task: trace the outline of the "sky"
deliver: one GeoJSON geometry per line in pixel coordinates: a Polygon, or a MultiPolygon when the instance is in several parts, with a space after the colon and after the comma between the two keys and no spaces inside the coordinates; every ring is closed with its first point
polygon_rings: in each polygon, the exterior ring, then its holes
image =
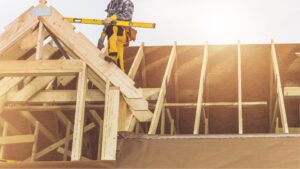
{"type": "MultiPolygon", "coordinates": [[[[132,0],[135,5],[134,21],[149,22],[153,22],[157,24],[157,29],[138,29],[138,38],[132,45],[139,45],[142,41],[147,45],[172,45],[175,40],[180,45],[192,45],[203,44],[206,40],[211,44],[234,44],[239,40],[243,43],[256,43],[270,43],[271,39],[274,39],[276,43],[298,43],[300,40],[300,0],[132,0]]],[[[53,6],[61,12],[65,17],[78,17],[103,19],[106,17],[105,8],[110,0],[48,0],[48,4],[53,6]]],[[[38,0],[2,0],[0,3],[0,32],[2,32],[5,26],[11,22],[30,6],[38,4],[38,0]]],[[[77,30],[83,33],[96,44],[102,30],[102,26],[88,25],[76,25],[77,30]]]]}

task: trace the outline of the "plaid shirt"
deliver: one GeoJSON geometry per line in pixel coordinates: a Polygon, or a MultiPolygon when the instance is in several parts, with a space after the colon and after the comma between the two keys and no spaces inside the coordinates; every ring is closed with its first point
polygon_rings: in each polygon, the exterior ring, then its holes
{"type": "Polygon", "coordinates": [[[108,13],[108,17],[109,17],[115,14],[117,15],[118,20],[123,20],[127,21],[132,20],[134,9],[134,4],[130,1],[132,0],[111,0],[111,1],[108,5],[106,11],[108,13]]]}

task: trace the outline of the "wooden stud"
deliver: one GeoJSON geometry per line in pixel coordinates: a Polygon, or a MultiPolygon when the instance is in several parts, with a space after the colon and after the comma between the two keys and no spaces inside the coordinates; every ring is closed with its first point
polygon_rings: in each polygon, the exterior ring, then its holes
{"type": "Polygon", "coordinates": [[[120,95],[120,91],[119,89],[114,87],[110,87],[110,82],[107,82],[106,91],[105,111],[104,115],[103,132],[102,148],[101,155],[101,160],[116,160],[117,140],[118,125],[119,107],[120,95]]]}
{"type": "Polygon", "coordinates": [[[285,106],[283,93],[282,88],[281,79],[279,70],[279,66],[278,64],[276,51],[274,42],[272,39],[271,49],[272,61],[274,70],[275,80],[276,78],[277,89],[278,101],[280,113],[282,126],[283,128],[284,133],[287,134],[289,133],[288,123],[287,119],[285,106]]]}
{"type": "Polygon", "coordinates": [[[270,125],[270,133],[273,133],[274,131],[275,126],[274,126],[276,122],[276,121],[278,118],[278,109],[279,103],[278,102],[278,98],[276,98],[275,105],[273,110],[271,120],[272,118],[270,125]]]}
{"type": "Polygon", "coordinates": [[[35,161],[36,157],[37,147],[38,142],[39,130],[39,123],[37,120],[35,124],[34,136],[34,140],[32,149],[31,160],[32,162],[35,161]]]}
{"type": "Polygon", "coordinates": [[[65,139],[66,137],[64,148],[63,161],[67,161],[68,157],[69,147],[70,138],[72,125],[70,121],[69,121],[66,128],[66,134],[65,139]]]}
{"type": "Polygon", "coordinates": [[[204,90],[205,78],[206,74],[206,70],[208,59],[208,43],[206,43],[204,51],[203,60],[201,70],[199,86],[198,96],[197,103],[196,113],[194,126],[194,130],[193,134],[199,134],[200,127],[201,115],[203,99],[204,90]]]}
{"type": "Polygon", "coordinates": [[[161,115],[161,111],[162,111],[165,99],[167,85],[168,85],[172,71],[174,63],[175,60],[177,56],[177,52],[176,47],[177,45],[175,41],[169,59],[166,69],[163,79],[160,92],[158,98],[155,109],[154,114],[152,118],[151,124],[149,129],[148,134],[154,134],[156,133],[159,120],[159,119],[161,115]]]}
{"type": "Polygon", "coordinates": [[[238,52],[237,56],[238,64],[238,127],[239,125],[238,129],[238,133],[240,134],[243,134],[243,116],[242,99],[242,78],[241,61],[241,45],[239,40],[238,42],[238,52]]]}
{"type": "Polygon", "coordinates": [[[77,99],[75,116],[73,140],[72,149],[72,154],[71,159],[72,161],[76,161],[81,159],[82,149],[82,142],[84,125],[85,107],[85,102],[87,87],[87,74],[86,65],[84,65],[83,70],[83,71],[79,73],[77,89],[77,99]]]}
{"type": "MultiPolygon", "coordinates": [[[[4,122],[4,125],[2,131],[2,137],[6,137],[8,133],[8,123],[6,122],[4,122]]],[[[0,145],[0,159],[4,159],[5,155],[5,145],[0,145]]]]}
{"type": "Polygon", "coordinates": [[[161,123],[160,134],[163,135],[165,134],[165,116],[166,118],[165,108],[162,109],[161,117],[161,121],[160,125],[161,123]]]}
{"type": "Polygon", "coordinates": [[[33,143],[35,138],[34,139],[34,135],[19,135],[17,136],[10,136],[0,137],[0,145],[9,145],[13,144],[28,143],[33,143]]]}

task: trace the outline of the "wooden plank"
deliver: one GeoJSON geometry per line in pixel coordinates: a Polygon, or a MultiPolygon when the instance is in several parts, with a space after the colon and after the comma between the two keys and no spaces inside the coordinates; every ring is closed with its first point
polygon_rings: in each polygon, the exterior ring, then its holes
{"type": "MultiPolygon", "coordinates": [[[[205,107],[238,107],[238,102],[217,102],[213,103],[206,102],[208,103],[202,103],[202,106],[205,107]]],[[[165,103],[164,106],[167,107],[172,108],[176,107],[189,108],[193,108],[197,107],[197,103],[165,103]]],[[[242,102],[243,107],[263,106],[267,106],[267,102],[242,102]]]]}
{"type": "Polygon", "coordinates": [[[126,126],[126,120],[128,112],[128,109],[127,104],[124,97],[121,96],[120,98],[119,113],[118,131],[127,131],[125,130],[126,126]]]}
{"type": "Polygon", "coordinates": [[[289,132],[288,124],[287,119],[285,106],[283,94],[282,87],[281,79],[279,70],[279,66],[278,64],[276,51],[274,42],[272,39],[271,50],[272,60],[274,72],[275,80],[276,78],[277,87],[277,91],[279,107],[281,119],[282,126],[285,134],[288,134],[289,132]]]}
{"type": "Polygon", "coordinates": [[[39,123],[40,122],[36,121],[35,126],[34,136],[34,140],[32,148],[31,160],[32,162],[35,161],[37,149],[38,140],[39,132],[39,123]]]}
{"type": "MultiPolygon", "coordinates": [[[[43,90],[33,96],[28,100],[28,98],[26,97],[20,97],[21,94],[17,94],[20,96],[16,97],[8,97],[7,100],[8,103],[21,103],[40,104],[44,103],[53,104],[71,103],[75,103],[76,101],[76,97],[77,93],[76,90],[43,90]]],[[[104,102],[105,98],[104,94],[99,90],[97,89],[89,89],[88,91],[87,89],[86,102],[89,103],[95,103],[104,102]]],[[[157,100],[159,89],[157,88],[144,88],[143,91],[144,96],[147,100],[151,100],[153,101],[157,100]]],[[[39,81],[40,81],[42,77],[39,77],[39,81]]]]}
{"type": "Polygon", "coordinates": [[[242,72],[241,63],[242,65],[241,60],[241,45],[239,40],[238,45],[238,52],[237,56],[238,64],[238,127],[239,125],[238,130],[239,134],[243,134],[243,116],[242,99],[242,72]]]}
{"type": "Polygon", "coordinates": [[[17,136],[10,136],[0,137],[0,145],[8,145],[13,144],[28,143],[33,143],[35,138],[34,139],[34,135],[19,135],[17,136]]]}
{"type": "Polygon", "coordinates": [[[300,87],[285,87],[284,90],[284,96],[289,97],[300,97],[300,87]]]}
{"type": "Polygon", "coordinates": [[[174,64],[174,62],[177,56],[177,52],[176,47],[177,46],[176,42],[175,42],[170,55],[168,63],[166,69],[163,79],[160,92],[158,98],[155,109],[153,117],[151,123],[150,128],[148,132],[148,134],[154,134],[156,133],[159,120],[165,99],[167,85],[168,85],[171,74],[174,64]]]}
{"type": "Polygon", "coordinates": [[[73,140],[72,149],[72,153],[71,160],[74,161],[79,160],[81,159],[82,149],[82,141],[84,124],[85,108],[85,102],[87,87],[87,74],[86,65],[84,65],[83,70],[83,71],[79,73],[78,83],[77,90],[77,97],[76,110],[75,115],[73,140]]]}
{"type": "MultiPolygon", "coordinates": [[[[63,155],[65,154],[65,152],[63,148],[59,147],[58,149],[57,147],[57,152],[63,155]]],[[[92,160],[85,157],[82,156],[81,159],[81,160],[85,161],[90,160],[92,160]]],[[[67,151],[67,157],[71,157],[71,151],[67,151]]]]}
{"type": "Polygon", "coordinates": [[[44,76],[42,77],[38,77],[33,80],[28,84],[24,87],[11,98],[11,100],[20,99],[25,101],[29,99],[34,95],[47,86],[50,82],[54,80],[56,78],[53,76],[44,76]]]}
{"type": "Polygon", "coordinates": [[[128,74],[129,77],[134,80],[137,72],[144,57],[144,43],[142,42],[141,46],[140,46],[138,51],[133,62],[128,74]]]}
{"type": "Polygon", "coordinates": [[[108,81],[107,88],[106,96],[105,111],[104,115],[103,134],[101,160],[116,160],[117,140],[118,125],[119,107],[120,95],[120,91],[118,88],[110,87],[110,83],[108,81]]]}
{"type": "Polygon", "coordinates": [[[79,60],[45,60],[35,61],[20,60],[16,61],[1,61],[0,64],[0,76],[38,76],[57,75],[74,75],[83,70],[83,62],[79,60]]]}
{"type": "Polygon", "coordinates": [[[208,44],[206,43],[204,51],[202,64],[200,78],[199,87],[197,103],[196,114],[195,118],[194,129],[193,134],[199,134],[201,118],[202,105],[203,101],[204,88],[206,73],[206,69],[208,61],[208,44]]]}
{"type": "Polygon", "coordinates": [[[44,26],[42,22],[39,22],[38,35],[37,40],[36,55],[35,59],[37,60],[41,60],[42,58],[43,53],[43,49],[44,33],[43,35],[44,30],[44,26]]]}

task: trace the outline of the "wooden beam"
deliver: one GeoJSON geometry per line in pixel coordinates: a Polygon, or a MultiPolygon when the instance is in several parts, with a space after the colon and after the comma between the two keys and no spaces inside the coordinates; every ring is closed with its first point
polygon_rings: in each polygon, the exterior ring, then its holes
{"type": "Polygon", "coordinates": [[[40,122],[36,121],[35,126],[34,135],[34,139],[32,149],[31,160],[32,162],[35,161],[37,149],[38,140],[39,132],[39,123],[40,122]]]}
{"type": "Polygon", "coordinates": [[[285,87],[284,90],[284,96],[289,97],[300,97],[300,87],[285,87]]]}
{"type": "Polygon", "coordinates": [[[10,100],[14,100],[18,99],[26,101],[28,100],[37,93],[44,88],[52,81],[56,78],[53,76],[41,76],[43,77],[38,77],[33,80],[24,87],[19,91],[15,94],[14,93],[13,98],[10,98],[10,100]]]}
{"type": "Polygon", "coordinates": [[[276,51],[274,42],[272,39],[271,50],[272,60],[274,72],[275,80],[276,78],[277,89],[276,89],[278,97],[278,100],[280,112],[282,126],[285,134],[288,134],[289,132],[288,123],[287,119],[285,106],[283,94],[281,80],[279,69],[279,65],[278,64],[276,51]]]}
{"type": "Polygon", "coordinates": [[[102,149],[101,160],[116,160],[117,140],[118,125],[119,107],[120,95],[120,91],[118,88],[110,87],[110,83],[108,81],[107,86],[105,109],[104,117],[103,132],[102,149]]]}
{"type": "Polygon", "coordinates": [[[44,31],[44,26],[42,22],[40,20],[39,24],[38,33],[37,43],[36,52],[36,58],[34,59],[39,60],[43,59],[42,58],[43,53],[43,49],[44,33],[43,35],[44,31]]]}
{"type": "Polygon", "coordinates": [[[238,66],[238,127],[239,125],[238,130],[239,134],[243,134],[243,116],[242,99],[242,72],[241,63],[242,65],[241,60],[241,45],[239,40],[238,43],[238,50],[237,54],[238,66]]]}
{"type": "Polygon", "coordinates": [[[166,94],[167,86],[169,82],[172,71],[173,70],[174,62],[177,56],[177,49],[176,51],[177,46],[176,42],[175,42],[172,49],[167,66],[165,72],[162,83],[160,91],[156,105],[153,117],[151,123],[150,128],[148,132],[148,134],[155,134],[157,130],[158,124],[161,114],[165,99],[166,94]]]}
{"type": "MultiPolygon", "coordinates": [[[[59,147],[58,149],[57,147],[57,152],[63,155],[65,154],[65,150],[63,148],[59,147]]],[[[81,160],[87,161],[88,160],[92,160],[85,157],[84,158],[82,155],[81,160]]],[[[71,151],[68,150],[67,153],[67,157],[71,157],[71,151]]]]}
{"type": "Polygon", "coordinates": [[[0,137],[0,145],[8,145],[13,144],[28,143],[33,143],[35,139],[34,135],[20,135],[16,136],[10,136],[0,137]]]}
{"type": "MultiPolygon", "coordinates": [[[[75,103],[76,101],[76,94],[77,96],[76,90],[44,90],[34,95],[35,96],[29,95],[30,99],[28,101],[28,95],[26,92],[26,98],[24,94],[24,96],[20,97],[21,94],[16,93],[18,94],[18,97],[11,97],[7,98],[7,102],[12,104],[17,103],[23,103],[38,104],[45,103],[54,104],[71,103],[75,103]]],[[[95,103],[104,102],[105,98],[104,94],[99,90],[97,89],[89,89],[91,90],[87,90],[86,101],[88,103],[95,103]]],[[[144,88],[143,91],[144,97],[148,100],[154,101],[157,100],[158,94],[160,89],[158,88],[144,88]]],[[[38,77],[37,81],[38,82],[33,84],[38,84],[42,83],[42,78],[44,77],[38,77]]],[[[54,77],[52,78],[44,78],[48,81],[54,79],[54,77]]]]}
{"type": "Polygon", "coordinates": [[[144,57],[144,43],[142,42],[141,46],[140,46],[138,51],[133,62],[128,74],[129,77],[134,80],[137,72],[144,57]]]}
{"type": "MultiPolygon", "coordinates": [[[[238,102],[214,102],[216,103],[210,102],[212,103],[206,102],[208,103],[202,103],[202,106],[205,107],[238,107],[238,102]]],[[[198,104],[196,103],[165,103],[164,105],[165,107],[174,108],[178,107],[179,108],[193,108],[197,107],[198,104]]],[[[243,107],[263,106],[267,106],[267,102],[242,102],[243,107]]]]}
{"type": "Polygon", "coordinates": [[[35,61],[20,60],[16,61],[1,61],[0,64],[0,76],[38,76],[57,75],[74,75],[83,70],[83,62],[80,60],[47,60],[35,61]]]}
{"type": "Polygon", "coordinates": [[[206,69],[208,61],[208,43],[206,43],[204,51],[202,64],[200,78],[199,87],[197,103],[196,114],[195,118],[194,129],[193,134],[199,134],[201,118],[202,104],[203,102],[204,88],[206,73],[206,69]]]}
{"type": "Polygon", "coordinates": [[[85,102],[87,87],[87,72],[86,65],[83,66],[83,71],[79,73],[77,89],[77,97],[76,110],[75,115],[73,140],[72,149],[72,153],[71,160],[74,161],[79,160],[81,159],[82,149],[82,141],[84,125],[85,107],[85,102]]]}

